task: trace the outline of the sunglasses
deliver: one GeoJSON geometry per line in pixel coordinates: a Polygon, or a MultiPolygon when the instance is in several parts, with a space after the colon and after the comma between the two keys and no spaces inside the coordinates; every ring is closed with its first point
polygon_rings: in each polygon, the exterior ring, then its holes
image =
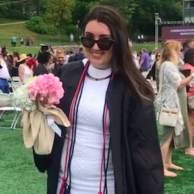
{"type": "Polygon", "coordinates": [[[95,38],[85,36],[81,36],[81,41],[83,46],[87,48],[92,48],[96,42],[100,50],[110,50],[114,41],[115,40],[111,40],[107,38],[101,38],[97,40],[93,39],[95,38]]]}

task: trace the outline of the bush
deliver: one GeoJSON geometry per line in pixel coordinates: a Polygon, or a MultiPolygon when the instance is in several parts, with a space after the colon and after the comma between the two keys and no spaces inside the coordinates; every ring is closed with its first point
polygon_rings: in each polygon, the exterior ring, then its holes
{"type": "Polygon", "coordinates": [[[53,24],[47,24],[47,30],[48,28],[47,33],[47,34],[52,35],[56,35],[57,34],[56,29],[53,24]]]}
{"type": "Polygon", "coordinates": [[[47,34],[48,32],[48,30],[47,26],[42,17],[38,17],[39,16],[35,17],[30,17],[32,18],[28,21],[27,21],[25,25],[27,29],[29,29],[31,31],[41,34],[47,34]]]}

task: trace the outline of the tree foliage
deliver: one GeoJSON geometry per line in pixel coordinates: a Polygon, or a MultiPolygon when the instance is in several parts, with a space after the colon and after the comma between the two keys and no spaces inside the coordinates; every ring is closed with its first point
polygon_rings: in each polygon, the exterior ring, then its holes
{"type": "Polygon", "coordinates": [[[136,0],[101,0],[100,3],[100,4],[105,5],[111,6],[118,10],[123,16],[125,19],[128,25],[130,23],[131,19],[132,16],[137,6],[136,0]]]}
{"type": "Polygon", "coordinates": [[[75,4],[73,0],[48,0],[45,4],[45,14],[44,16],[48,23],[52,23],[53,25],[56,29],[58,34],[58,38],[60,38],[60,35],[62,27],[66,24],[70,23],[72,19],[72,11],[74,8],[75,4]]]}
{"type": "Polygon", "coordinates": [[[26,28],[34,32],[41,34],[46,34],[48,33],[48,29],[47,26],[44,21],[42,17],[36,16],[37,17],[33,17],[28,21],[27,21],[25,25],[26,25],[26,28]]]}
{"type": "MultiPolygon", "coordinates": [[[[122,14],[126,21],[128,25],[128,29],[131,33],[129,34],[135,34],[139,32],[146,35],[154,35],[154,17],[155,13],[159,13],[160,17],[163,21],[181,21],[182,17],[183,5],[182,0],[118,0],[28,0],[25,2],[19,2],[16,4],[12,4],[13,0],[0,0],[0,16],[10,17],[14,17],[12,13],[22,13],[22,10],[25,10],[25,14],[29,11],[32,16],[37,15],[45,18],[48,26],[52,25],[52,29],[60,35],[61,29],[65,31],[65,26],[72,25],[76,26],[78,23],[81,29],[83,22],[85,16],[92,6],[99,4],[111,6],[115,8],[122,14]]],[[[73,27],[71,26],[68,28],[70,29],[73,27]]]]}
{"type": "Polygon", "coordinates": [[[137,6],[131,18],[131,29],[134,35],[135,32],[141,31],[145,34],[154,34],[154,27],[155,13],[159,13],[160,18],[164,21],[181,21],[182,19],[182,13],[183,7],[182,0],[167,0],[163,1],[159,0],[135,0],[137,6]]]}
{"type": "Polygon", "coordinates": [[[75,0],[75,6],[73,10],[72,15],[73,24],[75,25],[79,23],[79,26],[81,29],[83,22],[85,16],[91,8],[99,3],[99,0],[75,0]]]}

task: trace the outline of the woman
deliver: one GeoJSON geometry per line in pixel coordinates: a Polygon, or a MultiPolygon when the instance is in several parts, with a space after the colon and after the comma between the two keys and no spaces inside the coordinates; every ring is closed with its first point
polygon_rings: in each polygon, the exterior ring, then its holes
{"type": "Polygon", "coordinates": [[[149,72],[146,78],[149,79],[151,79],[152,78],[155,82],[156,78],[157,64],[160,59],[161,53],[162,52],[157,52],[155,58],[154,56],[155,60],[150,71],[149,72]]]}
{"type": "MultiPolygon", "coordinates": [[[[194,74],[194,49],[190,49],[186,51],[184,55],[184,61],[185,63],[182,69],[183,70],[190,70],[192,74],[193,72],[194,74]]],[[[193,143],[192,144],[193,140],[193,135],[194,119],[193,110],[188,110],[189,112],[188,111],[189,117],[189,124],[190,134],[189,132],[190,136],[190,144],[189,148],[185,150],[185,154],[188,155],[194,156],[194,152],[193,143]]],[[[188,92],[187,93],[187,97],[190,97],[194,95],[194,87],[190,87],[188,92]]]]}
{"type": "Polygon", "coordinates": [[[28,56],[25,54],[21,54],[20,56],[20,60],[18,61],[20,64],[18,70],[18,72],[21,84],[24,84],[27,80],[33,76],[33,72],[32,71],[28,66],[27,64],[28,60],[28,56]]]}
{"type": "Polygon", "coordinates": [[[65,129],[59,126],[62,131],[62,138],[56,135],[52,152],[49,156],[41,156],[34,153],[34,157],[35,163],[39,171],[43,172],[47,171],[48,175],[47,194],[100,194],[104,193],[115,194],[164,194],[163,168],[160,150],[154,109],[153,104],[154,96],[153,91],[150,85],[135,66],[130,48],[128,44],[128,35],[124,21],[118,13],[109,7],[99,7],[94,8],[89,12],[84,21],[84,29],[81,40],[85,50],[86,59],[68,64],[61,67],[60,76],[65,92],[64,96],[60,103],[59,107],[68,115],[72,125],[71,129],[65,129]]]}
{"type": "Polygon", "coordinates": [[[156,48],[151,52],[150,57],[150,62],[151,66],[154,64],[157,59],[156,58],[157,53],[159,52],[158,48],[156,48]]]}
{"type": "Polygon", "coordinates": [[[18,76],[18,72],[19,62],[18,63],[19,59],[20,61],[19,54],[18,52],[14,52],[12,57],[11,55],[9,56],[11,60],[11,71],[10,69],[11,73],[12,78],[14,76],[18,76]]]}
{"type": "Polygon", "coordinates": [[[29,59],[27,63],[28,67],[33,71],[36,65],[36,60],[33,56],[32,58],[32,54],[28,54],[27,57],[28,55],[29,59]]]}
{"type": "Polygon", "coordinates": [[[39,54],[37,58],[38,64],[34,69],[34,71],[33,75],[36,76],[44,74],[48,74],[52,72],[51,68],[50,61],[52,57],[52,56],[49,52],[45,51],[40,53],[39,54]]]}
{"type": "Polygon", "coordinates": [[[159,69],[159,90],[158,95],[156,101],[156,106],[158,111],[163,105],[172,108],[179,108],[179,117],[177,123],[175,127],[163,126],[163,133],[161,141],[161,150],[164,168],[164,176],[169,177],[176,177],[177,175],[176,173],[169,171],[170,169],[175,170],[183,170],[183,168],[173,164],[172,159],[172,148],[178,149],[179,148],[184,148],[189,145],[188,122],[187,102],[186,95],[186,87],[193,78],[194,74],[192,74],[186,78],[178,71],[179,56],[181,50],[181,46],[180,42],[171,40],[166,42],[163,49],[159,69]]]}
{"type": "Polygon", "coordinates": [[[0,52],[0,91],[4,93],[7,93],[8,95],[9,91],[9,85],[8,81],[10,78],[10,76],[7,65],[4,60],[3,57],[3,56],[0,52]]]}
{"type": "Polygon", "coordinates": [[[138,62],[137,52],[133,51],[132,55],[133,57],[134,62],[137,68],[140,69],[139,60],[138,62]]]}

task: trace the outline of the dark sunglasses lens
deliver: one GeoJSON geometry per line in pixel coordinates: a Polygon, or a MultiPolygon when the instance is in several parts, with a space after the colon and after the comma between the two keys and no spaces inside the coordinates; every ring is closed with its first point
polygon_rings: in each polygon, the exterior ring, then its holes
{"type": "Polygon", "coordinates": [[[99,49],[104,50],[110,50],[111,46],[112,48],[113,41],[108,39],[99,39],[97,44],[98,44],[99,49]]]}
{"type": "Polygon", "coordinates": [[[94,46],[95,40],[89,37],[81,37],[81,40],[84,47],[88,48],[92,48],[94,46]]]}

